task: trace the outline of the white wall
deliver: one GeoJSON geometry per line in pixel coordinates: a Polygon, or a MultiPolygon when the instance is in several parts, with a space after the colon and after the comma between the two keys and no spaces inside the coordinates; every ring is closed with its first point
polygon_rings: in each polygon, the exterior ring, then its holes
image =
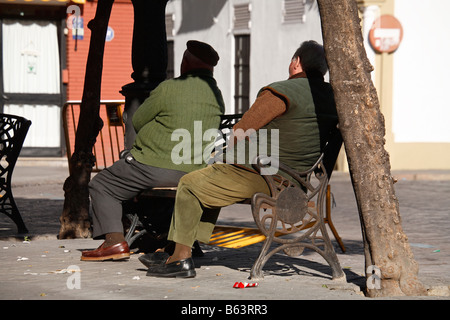
{"type": "Polygon", "coordinates": [[[272,82],[287,79],[289,75],[288,68],[293,54],[303,41],[312,40],[322,43],[322,38],[320,20],[317,3],[308,4],[305,23],[282,23],[282,0],[255,0],[251,2],[253,7],[252,18],[251,43],[251,90],[250,94],[251,100],[255,98],[260,88],[272,82]]]}
{"type": "MultiPolygon", "coordinates": [[[[175,77],[180,75],[179,65],[180,66],[183,54],[186,48],[186,42],[190,40],[197,40],[205,42],[211,45],[219,53],[220,59],[214,71],[214,76],[218,83],[225,101],[226,109],[226,113],[232,113],[231,107],[233,94],[232,77],[233,70],[231,69],[233,65],[231,51],[233,40],[233,35],[231,32],[231,18],[227,3],[221,12],[214,18],[215,23],[210,29],[180,34],[175,34],[174,40],[175,62],[174,60],[175,70],[175,77]]],[[[175,13],[175,31],[178,30],[181,24],[181,9],[181,0],[177,0],[169,2],[166,11],[168,13],[175,13]]]]}
{"type": "Polygon", "coordinates": [[[449,78],[450,68],[450,20],[448,16],[450,9],[450,0],[395,0],[395,16],[402,24],[404,31],[403,41],[394,55],[393,108],[393,130],[395,142],[450,142],[450,82],[449,78]]]}
{"type": "MultiPolygon", "coordinates": [[[[209,43],[217,50],[220,56],[220,60],[214,72],[216,79],[224,97],[226,108],[226,113],[234,113],[234,56],[233,7],[236,4],[251,3],[252,9],[250,34],[251,38],[250,77],[250,104],[254,101],[260,88],[272,82],[287,79],[290,60],[295,51],[303,41],[313,39],[322,44],[320,20],[316,1],[308,0],[306,23],[282,24],[282,0],[229,0],[214,19],[214,25],[209,29],[175,35],[175,76],[179,76],[179,67],[186,42],[191,39],[195,39],[209,43]]],[[[168,3],[166,13],[175,13],[175,30],[178,30],[181,23],[181,0],[175,0],[168,3]]]]}

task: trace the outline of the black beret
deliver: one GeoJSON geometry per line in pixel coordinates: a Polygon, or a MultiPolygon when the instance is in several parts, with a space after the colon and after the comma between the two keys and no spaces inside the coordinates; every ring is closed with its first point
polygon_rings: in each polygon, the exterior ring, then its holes
{"type": "Polygon", "coordinates": [[[204,62],[212,66],[216,66],[218,62],[219,58],[218,54],[210,45],[203,42],[198,41],[194,40],[191,40],[187,42],[187,50],[192,54],[204,62]]]}

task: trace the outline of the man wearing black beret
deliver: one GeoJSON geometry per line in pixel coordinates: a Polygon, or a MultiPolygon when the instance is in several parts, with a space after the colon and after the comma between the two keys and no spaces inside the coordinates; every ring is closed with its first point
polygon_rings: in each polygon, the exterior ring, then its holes
{"type": "Polygon", "coordinates": [[[93,238],[105,238],[105,243],[95,250],[82,252],[81,260],[88,261],[121,260],[130,258],[130,251],[124,236],[122,221],[122,203],[136,196],[142,191],[153,187],[168,186],[177,186],[180,178],[187,173],[206,167],[202,153],[211,147],[211,141],[202,141],[201,152],[194,151],[180,161],[172,161],[172,151],[179,142],[171,137],[177,129],[186,130],[194,137],[195,122],[201,122],[202,135],[209,129],[218,129],[220,122],[220,118],[225,109],[222,95],[213,76],[213,70],[219,60],[219,55],[210,45],[197,41],[188,41],[181,65],[181,73],[180,77],[162,82],[143,103],[134,114],[132,121],[137,134],[134,144],[129,154],[95,176],[89,184],[89,190],[92,202],[93,214],[93,238]]]}

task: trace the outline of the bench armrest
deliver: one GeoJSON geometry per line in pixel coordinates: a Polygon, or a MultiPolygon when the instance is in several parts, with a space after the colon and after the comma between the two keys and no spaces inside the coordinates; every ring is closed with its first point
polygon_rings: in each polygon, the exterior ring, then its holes
{"type": "MultiPolygon", "coordinates": [[[[300,172],[293,169],[282,162],[278,162],[278,174],[270,175],[262,175],[266,181],[270,189],[272,196],[276,198],[280,192],[289,187],[300,187],[306,193],[311,192],[309,198],[313,197],[319,192],[320,188],[311,184],[311,175],[315,174],[316,178],[321,182],[321,186],[323,181],[327,182],[327,173],[323,164],[324,153],[322,153],[314,165],[308,170],[300,172]]],[[[262,169],[269,166],[272,160],[269,156],[257,156],[252,166],[261,174],[262,169]]]]}

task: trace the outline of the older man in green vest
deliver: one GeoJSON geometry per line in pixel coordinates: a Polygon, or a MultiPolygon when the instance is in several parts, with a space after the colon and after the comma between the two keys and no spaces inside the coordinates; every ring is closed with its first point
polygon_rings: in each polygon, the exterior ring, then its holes
{"type": "MultiPolygon", "coordinates": [[[[261,89],[253,105],[233,128],[235,140],[232,150],[238,149],[240,143],[246,144],[245,152],[252,149],[250,145],[265,135],[267,154],[301,172],[309,168],[317,161],[329,132],[337,123],[337,115],[332,87],[323,80],[327,70],[323,47],[314,41],[308,41],[303,43],[293,56],[289,66],[289,79],[273,83],[261,89]]],[[[159,252],[142,257],[141,261],[149,267],[147,275],[161,277],[192,277],[196,275],[193,261],[191,257],[191,248],[195,240],[208,243],[221,207],[227,206],[247,199],[260,192],[270,194],[269,189],[263,177],[251,167],[251,156],[240,157],[239,151],[235,151],[233,156],[226,156],[226,163],[217,163],[204,169],[193,172],[184,176],[179,182],[169,237],[176,245],[172,256],[159,252]]]]}

